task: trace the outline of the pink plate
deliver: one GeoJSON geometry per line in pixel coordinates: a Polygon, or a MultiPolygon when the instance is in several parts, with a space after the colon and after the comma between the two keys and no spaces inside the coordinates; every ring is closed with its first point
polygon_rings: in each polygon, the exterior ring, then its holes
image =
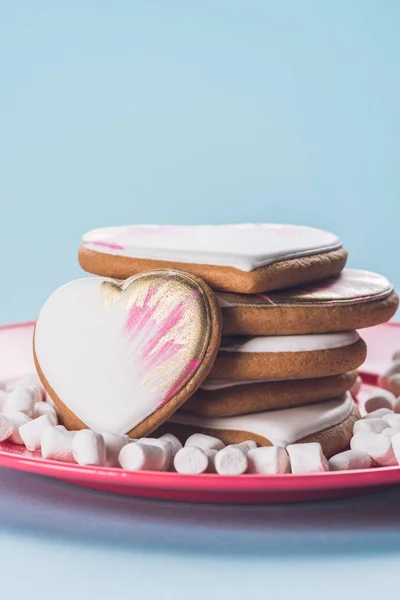
{"type": "MultiPolygon", "coordinates": [[[[394,467],[357,471],[303,475],[281,475],[277,476],[245,475],[237,477],[226,477],[210,474],[187,476],[174,473],[144,472],[127,472],[120,469],[86,467],[42,459],[39,453],[32,453],[18,446],[4,442],[0,444],[0,466],[55,478],[73,484],[112,493],[165,500],[218,503],[284,503],[335,498],[375,491],[400,483],[400,467],[394,467]]],[[[32,352],[32,342],[33,322],[0,327],[0,379],[13,380],[33,371],[32,352]]],[[[400,347],[400,328],[396,323],[372,328],[361,333],[369,345],[368,359],[362,368],[367,382],[375,382],[377,374],[387,366],[394,351],[400,347]]],[[[370,386],[365,384],[362,395],[368,392],[370,386]]]]}

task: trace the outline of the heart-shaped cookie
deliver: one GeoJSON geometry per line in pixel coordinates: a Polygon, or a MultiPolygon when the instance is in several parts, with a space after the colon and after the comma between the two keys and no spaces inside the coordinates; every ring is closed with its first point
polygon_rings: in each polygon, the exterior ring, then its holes
{"type": "Polygon", "coordinates": [[[46,302],[37,320],[34,339],[34,351],[36,366],[40,377],[50,396],[56,405],[62,421],[70,429],[90,428],[97,431],[124,434],[134,437],[144,436],[160,425],[194,393],[211,369],[220,343],[221,327],[220,310],[213,293],[202,280],[177,271],[159,270],[134,276],[122,283],[113,280],[94,277],[73,281],[57,289],[46,302]]]}

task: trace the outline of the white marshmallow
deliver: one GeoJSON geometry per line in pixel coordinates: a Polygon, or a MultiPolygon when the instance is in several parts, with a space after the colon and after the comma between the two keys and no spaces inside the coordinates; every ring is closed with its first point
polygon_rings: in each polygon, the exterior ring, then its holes
{"type": "Polygon", "coordinates": [[[192,435],[186,440],[185,447],[192,446],[198,447],[203,450],[219,450],[223,449],[226,445],[219,439],[208,435],[197,433],[192,435]]]}
{"type": "Polygon", "coordinates": [[[399,374],[400,374],[400,360],[395,360],[391,365],[383,374],[378,377],[378,385],[384,389],[388,389],[389,379],[393,376],[399,374]]]}
{"type": "Polygon", "coordinates": [[[23,425],[19,429],[19,434],[27,449],[31,451],[37,450],[41,445],[41,439],[44,432],[47,428],[52,427],[52,424],[50,420],[46,415],[43,415],[23,425]]]}
{"type": "Polygon", "coordinates": [[[371,412],[372,413],[367,414],[363,416],[363,420],[374,418],[383,418],[387,415],[389,415],[393,414],[393,411],[389,409],[385,408],[381,408],[371,412]]]}
{"type": "Polygon", "coordinates": [[[358,375],[356,380],[352,387],[350,388],[350,392],[353,397],[353,398],[357,398],[358,395],[361,389],[362,384],[362,380],[360,376],[358,375]]]}
{"type": "Polygon", "coordinates": [[[0,412],[2,412],[5,408],[5,406],[8,400],[8,396],[9,394],[5,391],[1,389],[0,390],[0,412]]]}
{"type": "Polygon", "coordinates": [[[7,440],[12,434],[14,430],[14,426],[10,420],[4,415],[0,413],[0,440],[1,442],[7,440]]]}
{"type": "Polygon", "coordinates": [[[381,419],[377,418],[372,418],[368,419],[362,419],[355,422],[353,429],[354,434],[362,430],[367,431],[371,431],[377,433],[381,433],[385,429],[389,427],[389,423],[381,417],[381,419]]]}
{"type": "Polygon", "coordinates": [[[128,444],[132,441],[129,437],[125,435],[121,435],[110,433],[101,433],[105,443],[106,453],[106,460],[105,465],[109,467],[119,467],[118,457],[121,450],[124,446],[128,444]]]}
{"type": "Polygon", "coordinates": [[[72,443],[75,436],[76,432],[68,431],[64,426],[58,426],[54,427],[48,428],[42,433],[41,444],[41,452],[43,458],[56,460],[64,462],[75,462],[74,455],[73,457],[72,443]]]}
{"type": "Polygon", "coordinates": [[[392,392],[397,398],[400,394],[400,373],[392,376],[388,379],[387,388],[390,392],[392,392]]]}
{"type": "Polygon", "coordinates": [[[16,388],[9,393],[7,401],[3,410],[5,414],[10,413],[18,412],[22,412],[31,417],[33,416],[35,400],[35,393],[33,389],[25,386],[20,387],[16,388]]]}
{"type": "Polygon", "coordinates": [[[133,442],[123,447],[119,455],[119,462],[122,468],[129,471],[139,471],[143,470],[156,471],[161,471],[166,463],[167,458],[167,452],[165,446],[150,444],[143,444],[139,442],[133,442]]]}
{"type": "Polygon", "coordinates": [[[368,453],[360,450],[347,450],[336,455],[332,457],[329,461],[329,469],[332,471],[339,471],[363,469],[367,469],[371,466],[372,460],[368,453]]]}
{"type": "Polygon", "coordinates": [[[173,465],[173,458],[174,460],[172,442],[168,440],[159,438],[142,438],[137,441],[142,444],[155,445],[160,447],[165,450],[165,462],[161,470],[166,471],[170,470],[173,465]]]}
{"type": "Polygon", "coordinates": [[[390,427],[386,429],[383,430],[382,433],[384,435],[391,437],[397,433],[400,432],[400,426],[395,426],[397,427],[390,427]]]}
{"type": "Polygon", "coordinates": [[[390,412],[382,418],[384,419],[382,420],[386,421],[391,428],[398,427],[396,426],[400,427],[400,415],[395,413],[390,412]]]}
{"type": "Polygon", "coordinates": [[[358,431],[351,440],[350,444],[351,450],[359,450],[365,452],[380,466],[392,466],[398,464],[392,449],[391,438],[385,435],[377,433],[365,431],[358,431]]]}
{"type": "Polygon", "coordinates": [[[46,402],[41,401],[36,403],[35,402],[33,417],[36,418],[45,415],[48,417],[54,427],[58,424],[58,420],[57,415],[55,409],[46,402]]]}
{"type": "Polygon", "coordinates": [[[262,447],[250,449],[247,454],[248,464],[247,473],[267,474],[279,474],[288,472],[290,467],[289,456],[284,448],[275,446],[271,446],[267,447],[262,447]]]}
{"type": "Polygon", "coordinates": [[[240,449],[247,455],[248,452],[253,449],[257,448],[257,443],[252,440],[248,440],[241,443],[235,444],[235,448],[236,447],[240,449]]]}
{"type": "Polygon", "coordinates": [[[392,411],[396,401],[394,394],[386,389],[381,389],[369,397],[365,402],[364,406],[367,413],[372,413],[372,412],[382,408],[386,408],[392,411]]]}
{"type": "Polygon", "coordinates": [[[84,429],[77,432],[74,437],[72,443],[72,449],[74,458],[77,463],[81,465],[92,465],[101,466],[105,464],[106,460],[106,452],[104,439],[101,434],[89,429],[84,429]]]}
{"type": "Polygon", "coordinates": [[[214,463],[217,452],[216,450],[203,450],[195,446],[188,446],[179,450],[175,456],[174,463],[175,470],[179,473],[184,474],[199,474],[207,472],[212,472],[216,469],[214,463]]]}
{"type": "Polygon", "coordinates": [[[19,445],[25,445],[19,433],[19,428],[24,425],[30,422],[31,418],[24,413],[20,412],[13,412],[15,413],[9,412],[6,416],[9,421],[13,424],[13,432],[9,438],[9,441],[19,445]]]}
{"type": "Polygon", "coordinates": [[[328,471],[329,469],[327,460],[323,454],[321,445],[318,443],[300,443],[287,446],[286,449],[289,455],[291,464],[291,470],[293,474],[301,474],[321,472],[328,471]]]}
{"type": "Polygon", "coordinates": [[[170,442],[172,450],[172,455],[174,458],[176,454],[182,447],[182,445],[179,439],[175,436],[172,434],[168,433],[163,435],[158,439],[170,442]]]}
{"type": "Polygon", "coordinates": [[[398,433],[392,437],[391,438],[392,449],[396,460],[398,465],[399,463],[400,465],[400,433],[398,433]]]}
{"type": "Polygon", "coordinates": [[[243,474],[247,470],[248,464],[246,453],[237,445],[230,445],[219,451],[215,457],[215,468],[218,474],[223,475],[238,475],[243,474]]]}

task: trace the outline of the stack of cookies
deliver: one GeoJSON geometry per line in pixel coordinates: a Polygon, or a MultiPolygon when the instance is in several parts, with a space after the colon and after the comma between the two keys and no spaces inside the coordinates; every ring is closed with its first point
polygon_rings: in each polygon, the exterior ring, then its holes
{"type": "MultiPolygon", "coordinates": [[[[166,269],[185,273],[206,283],[213,291],[221,309],[223,337],[215,360],[209,357],[207,364],[208,375],[201,383],[193,386],[178,411],[164,411],[164,419],[153,419],[152,429],[159,425],[158,433],[171,432],[184,439],[196,432],[214,435],[229,445],[252,439],[259,445],[286,446],[295,442],[320,442],[326,457],[331,456],[348,446],[355,421],[360,417],[349,391],[356,385],[357,369],[366,357],[366,345],[356,330],[386,322],[397,310],[398,298],[391,284],[383,276],[358,270],[344,268],[348,254],[336,235],[317,229],[290,225],[245,224],[212,226],[133,226],[108,228],[92,231],[84,236],[79,252],[80,265],[88,272],[120,281],[139,273],[166,269]]],[[[72,420],[70,427],[81,427],[83,423],[72,420]]],[[[110,287],[109,303],[113,303],[113,291],[110,287]]],[[[214,325],[220,318],[213,312],[214,325]]],[[[187,335],[194,335],[190,326],[187,335]]],[[[170,328],[176,327],[172,318],[170,328]]]]}

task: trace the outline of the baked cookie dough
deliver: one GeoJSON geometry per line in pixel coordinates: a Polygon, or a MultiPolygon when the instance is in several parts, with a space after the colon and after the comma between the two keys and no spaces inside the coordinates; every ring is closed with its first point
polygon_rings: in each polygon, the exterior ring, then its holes
{"type": "Polygon", "coordinates": [[[364,361],[366,357],[366,346],[364,342],[356,331],[349,332],[287,336],[231,337],[223,338],[215,363],[209,375],[210,379],[251,379],[258,380],[273,379],[307,379],[342,374],[358,368],[364,361]]]}
{"type": "Polygon", "coordinates": [[[336,235],[322,230],[304,226],[267,224],[237,224],[233,225],[170,226],[166,225],[135,225],[123,227],[109,227],[88,232],[83,237],[79,251],[79,261],[82,268],[90,273],[122,280],[140,272],[162,268],[178,269],[201,277],[215,290],[254,293],[296,286],[338,275],[346,263],[347,253],[336,235]]]}
{"type": "Polygon", "coordinates": [[[388,321],[397,310],[399,299],[391,283],[384,277],[375,273],[354,269],[344,269],[338,277],[294,288],[251,295],[228,293],[217,293],[223,315],[223,333],[229,335],[284,335],[322,333],[352,330],[370,327],[388,321]]]}
{"type": "Polygon", "coordinates": [[[324,455],[328,458],[347,448],[351,440],[354,423],[361,417],[350,393],[346,393],[338,398],[304,406],[279,410],[256,413],[232,417],[216,418],[201,417],[180,411],[174,414],[156,433],[161,435],[167,431],[174,434],[183,442],[191,435],[198,432],[217,437],[227,444],[234,444],[253,439],[259,446],[269,446],[273,445],[284,447],[294,443],[317,442],[321,444],[324,455]]]}
{"type": "Polygon", "coordinates": [[[357,378],[357,371],[352,371],[346,374],[320,378],[276,381],[238,380],[217,380],[207,379],[189,400],[183,405],[183,410],[189,413],[207,417],[226,417],[275,409],[286,408],[323,401],[341,395],[353,386],[357,378]]]}
{"type": "Polygon", "coordinates": [[[71,282],[56,290],[46,302],[39,315],[34,333],[34,353],[37,370],[42,383],[56,406],[60,420],[69,430],[89,428],[101,433],[127,434],[132,437],[143,437],[160,425],[191,396],[209,373],[220,344],[221,326],[220,309],[213,293],[205,283],[198,278],[179,272],[166,270],[137,275],[121,283],[100,278],[87,278],[71,282]]]}

